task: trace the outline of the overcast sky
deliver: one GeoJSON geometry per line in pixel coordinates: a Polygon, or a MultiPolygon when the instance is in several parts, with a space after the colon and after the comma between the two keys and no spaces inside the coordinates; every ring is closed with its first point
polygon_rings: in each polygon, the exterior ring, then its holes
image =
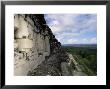
{"type": "Polygon", "coordinates": [[[96,44],[97,40],[97,15],[95,14],[45,14],[45,18],[48,25],[52,31],[55,36],[58,40],[60,42],[63,44],[96,44]]]}

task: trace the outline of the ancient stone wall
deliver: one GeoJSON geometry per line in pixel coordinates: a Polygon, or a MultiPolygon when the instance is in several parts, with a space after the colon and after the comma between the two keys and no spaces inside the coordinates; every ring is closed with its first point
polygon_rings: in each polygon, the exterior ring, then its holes
{"type": "Polygon", "coordinates": [[[28,74],[27,73],[35,68],[44,61],[46,56],[50,56],[50,54],[56,52],[54,51],[59,49],[61,45],[60,42],[57,41],[50,28],[47,26],[43,15],[39,15],[31,14],[32,15],[26,14],[24,15],[16,14],[14,16],[14,74],[19,76],[23,76],[28,74]]]}

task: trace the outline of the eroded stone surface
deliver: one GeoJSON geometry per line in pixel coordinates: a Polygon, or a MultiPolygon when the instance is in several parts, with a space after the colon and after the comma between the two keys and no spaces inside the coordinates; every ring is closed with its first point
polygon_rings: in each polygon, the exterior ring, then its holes
{"type": "Polygon", "coordinates": [[[27,75],[28,72],[34,69],[45,60],[46,57],[50,56],[51,53],[55,53],[59,48],[60,50],[60,44],[55,37],[48,26],[47,26],[43,15],[22,15],[16,14],[14,17],[14,55],[14,74],[19,76],[20,75],[22,76],[27,75]]]}

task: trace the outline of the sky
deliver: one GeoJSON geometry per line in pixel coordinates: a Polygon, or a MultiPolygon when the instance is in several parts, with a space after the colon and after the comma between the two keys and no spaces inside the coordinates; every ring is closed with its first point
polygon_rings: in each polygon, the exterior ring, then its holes
{"type": "Polygon", "coordinates": [[[47,24],[50,28],[55,36],[61,44],[96,44],[97,42],[97,15],[95,14],[45,14],[44,16],[47,24]]]}

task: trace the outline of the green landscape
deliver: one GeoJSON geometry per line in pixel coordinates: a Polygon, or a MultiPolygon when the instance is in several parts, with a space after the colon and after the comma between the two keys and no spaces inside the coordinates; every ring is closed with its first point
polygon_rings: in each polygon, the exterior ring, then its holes
{"type": "Polygon", "coordinates": [[[88,75],[89,76],[96,76],[97,74],[97,45],[64,45],[63,48],[65,51],[72,54],[75,60],[76,60],[80,67],[82,71],[88,75]]]}

